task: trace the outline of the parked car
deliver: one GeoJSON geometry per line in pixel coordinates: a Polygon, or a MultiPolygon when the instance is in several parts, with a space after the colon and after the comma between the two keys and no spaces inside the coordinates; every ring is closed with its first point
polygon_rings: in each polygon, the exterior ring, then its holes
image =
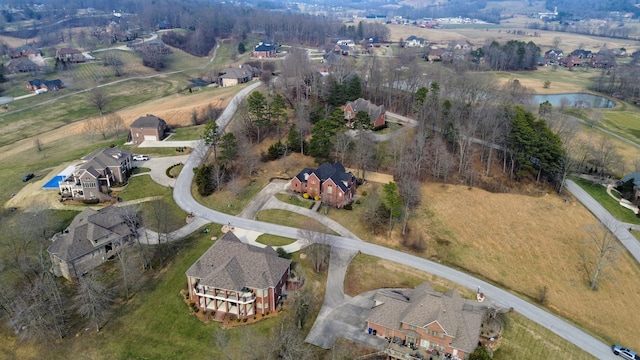
{"type": "Polygon", "coordinates": [[[145,155],[134,155],[133,158],[133,160],[138,161],[144,161],[149,160],[149,157],[145,155]]]}
{"type": "Polygon", "coordinates": [[[613,353],[625,359],[632,360],[640,360],[640,356],[636,354],[633,350],[626,348],[624,348],[619,345],[613,345],[612,348],[613,353]]]}
{"type": "Polygon", "coordinates": [[[36,176],[32,173],[28,173],[30,174],[25,175],[22,180],[23,182],[27,182],[36,176]]]}

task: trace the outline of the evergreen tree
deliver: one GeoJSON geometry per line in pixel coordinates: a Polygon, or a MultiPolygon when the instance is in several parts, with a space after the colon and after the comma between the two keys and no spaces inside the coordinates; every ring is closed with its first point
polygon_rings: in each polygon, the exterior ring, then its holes
{"type": "Polygon", "coordinates": [[[287,136],[287,145],[290,150],[294,152],[301,152],[302,150],[302,141],[300,133],[297,129],[296,125],[294,124],[293,124],[290,129],[287,136]]]}
{"type": "Polygon", "coordinates": [[[353,101],[361,97],[362,97],[362,87],[361,80],[359,76],[354,74],[347,82],[345,85],[345,93],[347,101],[353,101]]]}
{"type": "Polygon", "coordinates": [[[237,49],[239,54],[243,54],[247,51],[246,50],[245,46],[243,42],[240,42],[237,49]]]}
{"type": "Polygon", "coordinates": [[[230,132],[223,134],[220,140],[220,144],[219,144],[221,151],[220,160],[226,163],[232,161],[236,159],[238,155],[238,147],[237,140],[234,134],[230,132]]]}
{"type": "Polygon", "coordinates": [[[211,120],[205,125],[204,136],[203,134],[204,141],[207,146],[212,146],[214,151],[214,161],[217,160],[217,147],[220,141],[221,137],[218,126],[215,120],[211,120]]]}

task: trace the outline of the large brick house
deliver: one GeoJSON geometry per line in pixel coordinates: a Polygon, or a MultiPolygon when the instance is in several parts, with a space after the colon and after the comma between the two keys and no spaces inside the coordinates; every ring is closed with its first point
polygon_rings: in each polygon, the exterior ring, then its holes
{"type": "Polygon", "coordinates": [[[69,198],[89,200],[91,199],[106,200],[113,200],[106,193],[115,184],[121,183],[125,182],[132,167],[132,154],[128,151],[114,147],[112,148],[99,149],[82,158],[83,163],[77,166],[71,174],[65,179],[59,182],[59,186],[60,192],[63,198],[69,198]]]}
{"type": "Polygon", "coordinates": [[[264,38],[259,44],[255,46],[251,56],[254,58],[272,58],[276,57],[277,48],[277,44],[275,44],[272,40],[268,38],[264,38]]]}
{"type": "Polygon", "coordinates": [[[251,66],[246,64],[236,68],[228,68],[221,71],[221,75],[219,77],[221,87],[233,86],[251,81],[256,75],[260,73],[259,69],[254,68],[251,66]]]}
{"type": "Polygon", "coordinates": [[[212,245],[186,272],[189,298],[202,310],[216,311],[216,319],[222,319],[221,315],[229,314],[237,318],[245,318],[274,311],[278,307],[290,273],[291,261],[278,256],[277,252],[270,247],[263,248],[242,243],[230,230],[212,245]]]}
{"type": "Polygon", "coordinates": [[[75,63],[80,62],[84,62],[85,60],[83,55],[81,51],[77,49],[71,48],[61,48],[56,51],[56,58],[62,61],[75,63]]]}
{"type": "Polygon", "coordinates": [[[130,140],[135,144],[139,144],[146,140],[152,140],[159,141],[163,139],[168,128],[166,122],[162,119],[156,116],[148,114],[135,120],[130,127],[130,140]]]}
{"type": "Polygon", "coordinates": [[[25,85],[26,89],[31,92],[35,92],[38,90],[55,91],[64,88],[64,83],[60,79],[48,80],[36,79],[27,81],[25,85]]]}
{"type": "Polygon", "coordinates": [[[55,275],[64,277],[70,280],[81,276],[104,262],[115,255],[115,251],[120,247],[126,245],[135,235],[135,229],[129,226],[122,214],[121,208],[109,206],[98,210],[87,208],[75,217],[67,229],[52,238],[52,243],[47,249],[52,261],[52,270],[55,275]]]}
{"type": "Polygon", "coordinates": [[[357,100],[349,102],[343,107],[344,117],[350,125],[353,118],[354,119],[358,111],[362,111],[366,112],[369,116],[373,128],[379,128],[384,126],[386,122],[386,113],[385,109],[383,105],[378,106],[374,104],[369,101],[362,98],[358,98],[357,100]]]}
{"type": "Polygon", "coordinates": [[[374,297],[374,304],[366,320],[367,331],[371,334],[389,339],[402,341],[406,344],[427,349],[434,349],[441,353],[450,354],[452,359],[466,359],[478,344],[481,327],[485,312],[485,307],[463,299],[454,289],[444,294],[436,292],[428,283],[424,283],[413,289],[384,289],[378,290],[374,297]]]}
{"type": "Polygon", "coordinates": [[[341,208],[352,202],[356,187],[356,179],[353,173],[346,171],[344,167],[339,161],[333,164],[324,163],[316,169],[310,168],[305,168],[290,181],[290,189],[295,192],[302,193],[308,193],[310,197],[314,197],[319,196],[322,202],[334,207],[341,208]]]}

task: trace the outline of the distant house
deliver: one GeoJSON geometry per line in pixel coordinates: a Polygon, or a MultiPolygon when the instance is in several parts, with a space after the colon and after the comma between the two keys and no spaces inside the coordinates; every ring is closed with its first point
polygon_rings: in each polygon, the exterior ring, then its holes
{"type": "Polygon", "coordinates": [[[352,49],[354,49],[356,45],[354,41],[349,39],[340,39],[335,42],[336,45],[343,45],[348,47],[352,49]]]}
{"type": "Polygon", "coordinates": [[[579,59],[589,59],[593,57],[593,53],[590,51],[582,49],[578,49],[573,51],[572,51],[570,55],[573,56],[577,57],[579,59]]]}
{"type": "Polygon", "coordinates": [[[334,47],[334,53],[337,54],[347,56],[350,54],[353,49],[350,47],[346,45],[337,45],[337,43],[334,47]]]}
{"type": "Polygon", "coordinates": [[[71,48],[61,48],[56,51],[56,59],[67,62],[77,63],[78,62],[84,62],[85,60],[83,55],[81,51],[77,49],[71,48]]]}
{"type": "Polygon", "coordinates": [[[255,46],[251,56],[254,58],[272,58],[276,57],[277,45],[272,41],[268,38],[264,38],[259,44],[255,46]]]}
{"type": "Polygon", "coordinates": [[[263,248],[242,243],[230,230],[211,246],[186,272],[189,297],[200,310],[216,312],[216,319],[222,319],[221,315],[229,314],[239,319],[275,311],[279,305],[290,274],[291,261],[278,256],[277,252],[270,247],[263,248]]]}
{"type": "Polygon", "coordinates": [[[233,86],[251,81],[260,71],[257,69],[245,64],[237,68],[229,68],[222,70],[219,76],[220,83],[219,85],[223,87],[233,86]]]}
{"type": "Polygon", "coordinates": [[[569,57],[566,57],[560,60],[560,64],[565,67],[570,67],[568,68],[582,66],[582,60],[578,57],[574,55],[570,55],[569,57]]]}
{"type": "Polygon", "coordinates": [[[159,141],[163,139],[168,128],[166,122],[162,119],[156,116],[148,114],[135,120],[130,126],[130,141],[136,144],[141,143],[146,140],[152,140],[159,141]]]}
{"type": "Polygon", "coordinates": [[[40,67],[35,63],[29,59],[25,57],[20,57],[18,58],[14,58],[10,60],[6,65],[5,63],[5,69],[6,73],[10,74],[23,73],[36,73],[40,71],[40,67]]]}
{"type": "Polygon", "coordinates": [[[41,57],[42,54],[40,50],[36,48],[32,45],[28,44],[12,49],[10,54],[12,59],[13,58],[19,58],[23,57],[31,59],[38,57],[41,57]]]}
{"type": "Polygon", "coordinates": [[[35,92],[39,90],[52,91],[58,90],[64,88],[63,82],[59,79],[51,80],[34,79],[29,81],[25,84],[26,89],[31,92],[35,92]]]}
{"type": "Polygon", "coordinates": [[[366,43],[367,47],[380,47],[381,45],[379,38],[375,37],[371,37],[367,39],[366,43]]]}
{"type": "Polygon", "coordinates": [[[347,103],[343,109],[344,117],[350,125],[353,118],[354,118],[358,111],[365,111],[370,117],[373,128],[379,128],[384,126],[386,122],[386,118],[385,116],[386,112],[384,106],[382,105],[379,106],[371,103],[371,102],[362,98],[347,103]]]}
{"type": "Polygon", "coordinates": [[[402,341],[406,344],[451,355],[453,359],[464,359],[475,349],[478,343],[485,310],[484,306],[464,300],[454,289],[444,294],[436,292],[428,283],[424,283],[413,289],[380,289],[374,296],[374,304],[366,320],[367,331],[371,334],[389,339],[402,341]]]}
{"type": "Polygon", "coordinates": [[[444,49],[436,48],[434,49],[430,49],[427,55],[426,56],[425,60],[432,61],[442,61],[444,56],[446,55],[446,51],[444,49]]]}
{"type": "Polygon", "coordinates": [[[449,48],[453,50],[458,50],[471,51],[473,47],[473,46],[469,41],[465,40],[456,40],[458,41],[454,41],[449,44],[449,48]]]}
{"type": "Polygon", "coordinates": [[[131,227],[122,215],[121,208],[109,206],[98,210],[87,208],[77,215],[66,230],[53,236],[52,243],[47,250],[52,261],[52,270],[55,275],[64,277],[70,280],[80,277],[115,255],[115,251],[122,246],[126,245],[130,240],[136,236],[135,228],[131,227]]]}
{"type": "Polygon", "coordinates": [[[564,56],[564,54],[562,50],[554,49],[550,49],[544,53],[544,58],[549,60],[556,61],[557,61],[563,58],[564,56]]]}
{"type": "Polygon", "coordinates": [[[347,172],[344,167],[339,161],[333,164],[325,163],[316,169],[308,168],[304,169],[291,180],[290,185],[291,190],[298,193],[306,193],[313,197],[319,196],[322,202],[330,206],[341,208],[352,202],[355,194],[356,184],[356,178],[351,172],[347,172]]]}
{"type": "Polygon", "coordinates": [[[595,68],[607,68],[605,69],[616,67],[617,63],[613,54],[597,54],[591,58],[590,61],[591,66],[595,68]]]}
{"type": "Polygon", "coordinates": [[[425,38],[419,38],[414,35],[412,35],[405,39],[404,44],[405,47],[424,47],[425,42],[425,38]]]}
{"type": "Polygon", "coordinates": [[[84,200],[96,199],[101,200],[112,200],[112,198],[106,194],[111,187],[116,184],[124,183],[127,179],[132,166],[132,154],[128,151],[114,147],[112,148],[99,149],[82,158],[83,163],[76,167],[74,171],[65,179],[59,182],[60,193],[63,199],[70,198],[84,200]]]}

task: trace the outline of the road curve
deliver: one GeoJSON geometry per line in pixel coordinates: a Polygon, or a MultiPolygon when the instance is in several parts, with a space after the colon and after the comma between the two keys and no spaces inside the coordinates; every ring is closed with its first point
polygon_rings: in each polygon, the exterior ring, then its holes
{"type": "MultiPolygon", "coordinates": [[[[577,346],[598,359],[618,359],[612,352],[609,345],[601,341],[566,321],[537,306],[493,285],[457,270],[452,269],[438,263],[395,250],[360,240],[336,236],[326,236],[329,245],[349,251],[355,251],[404,264],[419,270],[431,273],[474,290],[480,287],[485,295],[507,308],[511,308],[577,346]]],[[[200,204],[193,198],[191,191],[194,175],[193,168],[198,167],[208,149],[201,140],[197,147],[190,155],[176,181],[173,194],[175,202],[185,211],[212,222],[220,224],[231,224],[236,227],[295,239],[299,238],[298,229],[290,227],[237,217],[210,209],[200,204]]],[[[222,121],[218,118],[218,124],[226,126],[233,113],[225,109],[222,121]]],[[[250,91],[248,89],[259,84],[246,88],[243,95],[235,97],[230,106],[237,106],[239,100],[250,91]]]]}

